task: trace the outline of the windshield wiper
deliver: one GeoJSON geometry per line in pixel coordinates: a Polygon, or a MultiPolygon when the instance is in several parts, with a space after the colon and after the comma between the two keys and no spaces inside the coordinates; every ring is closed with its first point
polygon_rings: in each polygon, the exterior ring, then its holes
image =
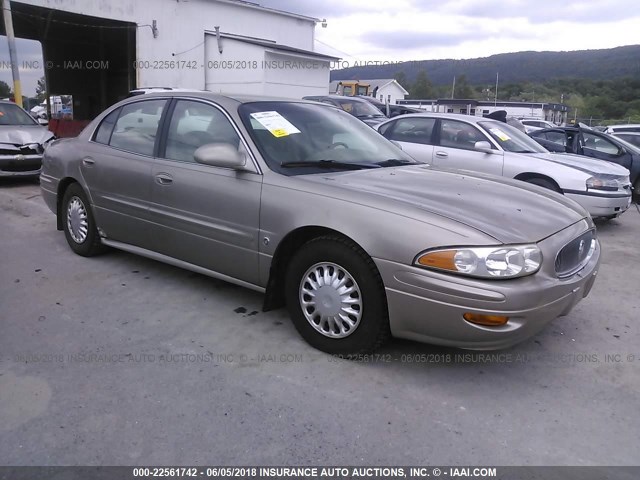
{"type": "Polygon", "coordinates": [[[366,168],[380,168],[379,164],[369,163],[364,163],[342,162],[334,160],[317,160],[313,161],[299,161],[283,162],[280,166],[284,168],[290,168],[309,167],[334,169],[356,170],[366,168]]]}
{"type": "Polygon", "coordinates": [[[424,162],[413,161],[404,159],[395,159],[391,158],[393,159],[389,159],[379,162],[375,164],[378,165],[382,167],[388,167],[408,165],[413,165],[424,164],[424,162]]]}

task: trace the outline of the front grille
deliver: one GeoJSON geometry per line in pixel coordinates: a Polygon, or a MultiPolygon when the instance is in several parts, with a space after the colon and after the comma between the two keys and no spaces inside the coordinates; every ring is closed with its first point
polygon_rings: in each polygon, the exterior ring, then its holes
{"type": "Polygon", "coordinates": [[[589,261],[595,249],[596,241],[595,230],[590,230],[570,242],[561,249],[556,258],[555,265],[556,274],[560,277],[568,277],[580,271],[589,261]]]}

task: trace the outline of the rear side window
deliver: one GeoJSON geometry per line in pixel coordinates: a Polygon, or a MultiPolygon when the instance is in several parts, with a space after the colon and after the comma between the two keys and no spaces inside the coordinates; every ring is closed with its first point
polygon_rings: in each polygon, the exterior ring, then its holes
{"type": "Polygon", "coordinates": [[[154,147],[159,124],[163,110],[166,104],[167,100],[148,100],[134,103],[124,106],[113,130],[110,142],[110,146],[131,152],[143,155],[152,156],[154,151],[154,147]]]}
{"type": "Polygon", "coordinates": [[[391,140],[403,142],[433,145],[432,136],[435,123],[435,119],[431,118],[425,118],[417,117],[411,118],[401,119],[397,121],[392,129],[385,131],[385,136],[391,140]]]}
{"type": "Polygon", "coordinates": [[[104,118],[95,135],[94,140],[95,141],[103,144],[108,145],[110,140],[113,129],[121,109],[120,108],[115,110],[108,115],[104,118]]]}

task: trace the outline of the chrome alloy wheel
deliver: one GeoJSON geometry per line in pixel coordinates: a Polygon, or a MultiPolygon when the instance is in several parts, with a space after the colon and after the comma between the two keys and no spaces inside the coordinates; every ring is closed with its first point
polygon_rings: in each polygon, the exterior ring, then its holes
{"type": "Polygon", "coordinates": [[[70,236],[76,243],[81,244],[86,240],[88,233],[88,215],[85,206],[80,198],[74,195],[68,202],[67,211],[67,226],[70,236]]]}
{"type": "Polygon", "coordinates": [[[361,291],[355,279],[343,268],[335,263],[323,262],[314,265],[305,272],[300,283],[299,294],[299,300],[304,316],[313,328],[324,336],[332,338],[345,338],[354,332],[361,321],[363,308],[361,291]]]}

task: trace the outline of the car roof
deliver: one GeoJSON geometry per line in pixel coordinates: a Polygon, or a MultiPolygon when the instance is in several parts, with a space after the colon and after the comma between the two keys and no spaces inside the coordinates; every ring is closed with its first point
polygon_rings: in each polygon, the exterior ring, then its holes
{"type": "Polygon", "coordinates": [[[166,90],[138,95],[131,96],[122,101],[117,104],[118,106],[140,101],[156,98],[165,98],[172,97],[190,99],[196,99],[213,101],[222,105],[228,109],[241,104],[260,102],[276,102],[305,103],[317,105],[319,103],[308,100],[296,98],[281,97],[253,95],[213,93],[214,92],[195,90],[177,90],[166,90]]]}
{"type": "Polygon", "coordinates": [[[371,103],[360,96],[347,96],[332,94],[327,95],[316,95],[304,96],[303,99],[325,99],[342,100],[371,103]]]}
{"type": "Polygon", "coordinates": [[[488,118],[471,115],[451,113],[437,112],[421,112],[419,113],[413,113],[401,115],[393,118],[392,120],[407,117],[423,117],[428,118],[433,117],[447,119],[452,119],[457,120],[464,121],[468,123],[478,123],[484,121],[494,121],[500,123],[504,123],[494,119],[488,118]]]}
{"type": "Polygon", "coordinates": [[[640,126],[640,124],[618,124],[614,125],[608,125],[607,128],[639,128],[640,126]]]}

